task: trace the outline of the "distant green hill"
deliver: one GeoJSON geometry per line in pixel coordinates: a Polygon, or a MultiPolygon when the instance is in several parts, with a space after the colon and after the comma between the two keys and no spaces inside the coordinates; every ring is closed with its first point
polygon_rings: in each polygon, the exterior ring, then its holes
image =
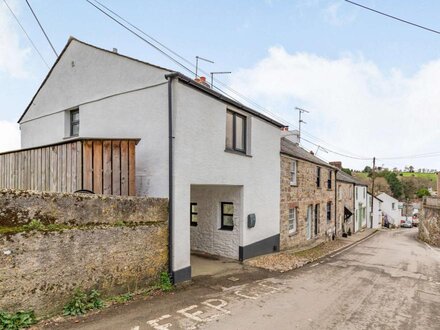
{"type": "Polygon", "coordinates": [[[431,181],[435,182],[437,179],[437,175],[434,173],[417,173],[403,172],[398,175],[402,174],[402,176],[407,177],[413,177],[429,179],[431,181]]]}

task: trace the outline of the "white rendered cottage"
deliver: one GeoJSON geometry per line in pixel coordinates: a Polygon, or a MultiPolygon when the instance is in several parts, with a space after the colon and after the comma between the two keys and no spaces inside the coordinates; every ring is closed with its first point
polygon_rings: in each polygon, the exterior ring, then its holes
{"type": "Polygon", "coordinates": [[[204,86],[181,74],[84,43],[76,39],[71,38],[19,121],[21,132],[22,148],[41,146],[77,138],[135,138],[141,140],[136,148],[136,177],[137,195],[170,198],[170,269],[176,283],[191,278],[190,252],[195,250],[236,259],[243,259],[279,250],[280,178],[280,129],[283,125],[204,86]]]}

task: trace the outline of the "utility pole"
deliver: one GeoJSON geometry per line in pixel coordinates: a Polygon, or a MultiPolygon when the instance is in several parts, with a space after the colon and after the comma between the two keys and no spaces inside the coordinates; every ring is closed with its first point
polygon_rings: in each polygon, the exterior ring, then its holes
{"type": "Polygon", "coordinates": [[[375,162],[376,160],[374,156],[373,159],[372,176],[372,191],[371,195],[372,195],[371,209],[370,224],[370,228],[373,228],[374,207],[374,202],[375,194],[374,190],[375,186],[375,162]]]}
{"type": "Polygon", "coordinates": [[[299,127],[298,142],[300,142],[301,134],[301,125],[302,123],[306,124],[306,122],[302,120],[302,113],[308,113],[310,112],[306,110],[298,107],[295,107],[295,110],[297,110],[299,114],[298,127],[299,127]]]}

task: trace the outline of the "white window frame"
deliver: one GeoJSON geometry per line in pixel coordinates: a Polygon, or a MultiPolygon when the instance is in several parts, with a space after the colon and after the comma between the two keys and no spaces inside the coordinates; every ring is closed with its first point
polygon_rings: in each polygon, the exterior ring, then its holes
{"type": "Polygon", "coordinates": [[[296,207],[294,208],[289,208],[288,221],[288,230],[290,235],[295,234],[297,231],[297,209],[296,207]]]}
{"type": "Polygon", "coordinates": [[[297,171],[298,165],[296,160],[292,160],[290,166],[290,185],[295,186],[297,186],[297,171]]]}

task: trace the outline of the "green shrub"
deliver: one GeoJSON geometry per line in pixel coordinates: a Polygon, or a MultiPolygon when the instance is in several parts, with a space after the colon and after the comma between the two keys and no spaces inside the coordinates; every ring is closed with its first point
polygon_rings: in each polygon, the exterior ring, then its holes
{"type": "Polygon", "coordinates": [[[159,285],[161,290],[166,292],[169,291],[173,290],[173,288],[174,288],[169,275],[167,272],[162,272],[160,275],[160,285],[159,285]]]}
{"type": "Polygon", "coordinates": [[[33,311],[19,311],[19,312],[12,314],[4,312],[0,312],[0,330],[15,330],[19,329],[26,328],[36,323],[35,315],[33,311]]]}
{"type": "Polygon", "coordinates": [[[64,306],[63,313],[65,315],[72,315],[72,316],[85,314],[89,310],[102,308],[104,306],[103,302],[100,298],[100,293],[96,290],[92,290],[88,295],[81,290],[77,289],[74,294],[73,298],[69,303],[64,306]]]}
{"type": "Polygon", "coordinates": [[[133,294],[129,293],[125,293],[118,296],[113,297],[112,300],[118,303],[124,303],[133,299],[133,294]]]}

